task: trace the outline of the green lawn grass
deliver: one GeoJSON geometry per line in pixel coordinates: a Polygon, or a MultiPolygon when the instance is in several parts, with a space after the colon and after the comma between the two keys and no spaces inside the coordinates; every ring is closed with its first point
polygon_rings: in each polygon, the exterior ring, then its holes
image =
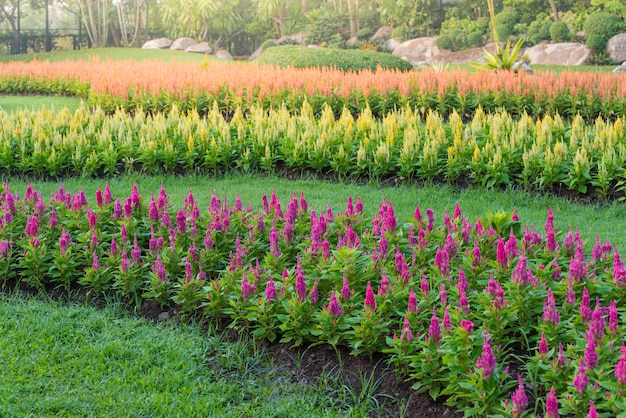
{"type": "Polygon", "coordinates": [[[66,107],[73,112],[81,106],[81,99],[68,97],[52,96],[14,96],[0,95],[0,111],[5,111],[9,113],[19,109],[29,109],[40,110],[44,106],[49,109],[55,110],[59,110],[66,107]]]}
{"type": "Polygon", "coordinates": [[[201,62],[207,59],[213,59],[218,60],[214,56],[196,53],[189,53],[177,50],[161,49],[119,48],[92,48],[94,49],[68,50],[55,51],[47,53],[35,53],[15,55],[0,55],[0,62],[19,61],[29,62],[35,59],[41,61],[47,60],[51,62],[62,61],[90,60],[96,58],[103,60],[109,59],[114,61],[125,60],[145,61],[146,60],[168,61],[195,62],[201,62]]]}
{"type": "MultiPolygon", "coordinates": [[[[205,209],[209,205],[212,189],[219,196],[226,196],[228,202],[233,203],[238,193],[245,204],[251,204],[257,209],[262,206],[262,194],[269,195],[273,189],[285,205],[292,194],[304,192],[308,202],[318,210],[325,210],[329,202],[335,211],[345,210],[348,196],[361,197],[367,214],[373,215],[384,198],[392,202],[399,221],[412,217],[416,206],[420,205],[423,215],[427,208],[432,208],[440,224],[445,210],[453,213],[457,201],[465,216],[472,221],[487,214],[501,211],[510,212],[515,208],[523,225],[534,225],[538,232],[543,233],[548,207],[552,207],[555,218],[555,226],[561,231],[566,232],[570,225],[579,228],[586,249],[591,249],[597,232],[601,240],[608,240],[621,248],[626,248],[626,236],[622,233],[626,228],[626,217],[623,212],[623,204],[616,202],[604,204],[583,204],[552,196],[529,193],[521,190],[488,190],[473,188],[459,190],[446,185],[381,187],[370,185],[344,184],[313,180],[288,180],[273,176],[231,175],[217,178],[198,176],[165,176],[126,175],[108,179],[113,194],[125,198],[130,195],[135,180],[145,203],[149,202],[150,194],[157,196],[162,183],[170,197],[170,202],[175,207],[181,206],[186,195],[192,190],[200,208],[205,209]]],[[[95,205],[95,190],[104,188],[105,180],[75,178],[63,180],[63,185],[73,192],[83,189],[90,200],[95,205]]],[[[32,185],[46,197],[58,189],[59,182],[31,181],[32,185]]],[[[24,181],[10,180],[11,187],[23,193],[27,185],[24,181]]]]}
{"type": "Polygon", "coordinates": [[[274,364],[263,349],[244,336],[232,342],[210,327],[206,332],[194,326],[155,325],[144,320],[130,317],[126,312],[112,304],[102,309],[14,294],[0,294],[0,408],[0,417],[294,417],[370,416],[376,412],[366,406],[348,402],[350,398],[348,391],[337,381],[331,378],[329,387],[300,384],[285,369],[274,364]],[[335,394],[343,393],[344,399],[328,396],[328,391],[336,384],[335,394]]]}

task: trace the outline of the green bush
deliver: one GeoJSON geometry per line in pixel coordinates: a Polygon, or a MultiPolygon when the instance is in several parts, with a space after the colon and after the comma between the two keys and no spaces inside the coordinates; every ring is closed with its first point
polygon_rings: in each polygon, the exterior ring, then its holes
{"type": "Polygon", "coordinates": [[[508,39],[512,32],[512,28],[504,24],[499,24],[497,25],[496,26],[496,30],[500,41],[505,41],[508,39]]]}
{"type": "Polygon", "coordinates": [[[538,19],[531,23],[528,29],[528,42],[533,45],[545,40],[550,40],[550,32],[551,22],[545,20],[543,19],[538,19]]]}
{"type": "Polygon", "coordinates": [[[401,41],[405,41],[412,38],[415,34],[414,30],[411,28],[404,26],[399,26],[395,28],[394,29],[392,33],[392,39],[395,39],[401,41]]]}
{"type": "Polygon", "coordinates": [[[359,39],[363,39],[368,38],[372,36],[374,32],[373,31],[371,28],[362,28],[357,32],[357,36],[359,39]]]}
{"type": "Polygon", "coordinates": [[[483,33],[479,31],[477,31],[470,33],[467,37],[467,43],[472,47],[479,47],[483,45],[484,44],[483,37],[483,33]]]}
{"type": "Polygon", "coordinates": [[[571,38],[569,28],[566,23],[559,21],[561,22],[555,22],[550,25],[549,33],[552,41],[555,42],[568,42],[571,38]]]}
{"type": "Polygon", "coordinates": [[[584,23],[583,28],[587,36],[586,43],[589,48],[596,54],[604,53],[606,48],[606,44],[609,39],[620,31],[622,25],[619,19],[613,14],[606,12],[597,12],[588,16],[584,23]]]}
{"type": "Polygon", "coordinates": [[[436,39],[435,43],[438,48],[448,50],[453,50],[454,45],[452,40],[450,36],[443,34],[445,35],[441,35],[436,39]]]}
{"type": "Polygon", "coordinates": [[[378,67],[406,71],[410,70],[414,67],[404,59],[387,54],[364,50],[344,50],[331,48],[313,49],[305,47],[295,46],[280,46],[267,50],[258,60],[259,63],[286,67],[290,66],[298,68],[315,67],[331,67],[346,71],[358,71],[364,69],[376,70],[378,67]]]}

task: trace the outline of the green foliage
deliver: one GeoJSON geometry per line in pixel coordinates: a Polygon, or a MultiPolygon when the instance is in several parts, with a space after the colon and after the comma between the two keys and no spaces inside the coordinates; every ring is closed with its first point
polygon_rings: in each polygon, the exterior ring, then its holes
{"type": "Polygon", "coordinates": [[[438,48],[448,50],[453,50],[454,48],[454,43],[452,39],[449,35],[443,35],[439,36],[436,41],[436,44],[438,48]]]}
{"type": "Polygon", "coordinates": [[[261,46],[261,48],[265,49],[277,46],[275,42],[276,41],[270,40],[266,40],[261,46]]]}
{"type": "Polygon", "coordinates": [[[391,38],[401,41],[405,41],[410,39],[414,37],[416,34],[414,30],[406,26],[401,25],[403,26],[398,26],[393,29],[391,38]]]}
{"type": "Polygon", "coordinates": [[[467,37],[467,42],[470,47],[479,47],[483,45],[484,43],[484,33],[480,31],[474,31],[476,32],[471,32],[467,37]]]}
{"type": "Polygon", "coordinates": [[[524,58],[524,55],[519,53],[522,47],[525,39],[519,39],[512,48],[510,40],[508,40],[504,48],[497,47],[495,52],[492,54],[485,50],[484,64],[477,64],[477,67],[494,71],[503,70],[511,70],[516,62],[524,58]]]}
{"type": "Polygon", "coordinates": [[[589,15],[585,21],[583,29],[587,35],[587,45],[593,52],[598,53],[603,52],[606,47],[606,43],[610,38],[618,33],[622,27],[622,22],[614,14],[607,12],[597,12],[589,15]]]}
{"type": "Polygon", "coordinates": [[[350,32],[349,27],[349,16],[345,13],[340,13],[329,7],[321,7],[321,8],[313,10],[308,13],[308,23],[306,29],[308,36],[308,42],[314,44],[330,43],[335,35],[346,39],[350,32]]]}
{"type": "Polygon", "coordinates": [[[391,55],[372,51],[358,50],[343,50],[327,48],[316,49],[304,47],[292,46],[280,46],[266,51],[257,61],[262,64],[269,64],[284,67],[292,66],[297,68],[318,67],[324,67],[335,68],[346,71],[359,71],[364,69],[375,70],[380,67],[381,68],[397,69],[407,71],[412,69],[412,65],[406,61],[391,55]]]}
{"type": "Polygon", "coordinates": [[[459,19],[455,17],[450,17],[442,23],[441,34],[437,41],[437,45],[441,48],[455,51],[481,45],[483,44],[482,36],[488,25],[483,21],[479,22],[467,19],[459,19]],[[472,36],[470,40],[470,35],[472,36]]]}
{"type": "Polygon", "coordinates": [[[561,22],[556,22],[552,23],[549,30],[551,39],[554,42],[568,42],[571,40],[571,36],[569,28],[565,22],[559,21],[561,22]]]}
{"type": "Polygon", "coordinates": [[[374,33],[372,29],[368,27],[364,27],[366,28],[361,28],[357,33],[357,37],[360,39],[366,39],[372,36],[374,33]]]}
{"type": "Polygon", "coordinates": [[[550,32],[551,22],[548,17],[544,15],[541,15],[529,25],[527,33],[528,37],[528,41],[532,46],[544,40],[550,40],[550,32]]]}

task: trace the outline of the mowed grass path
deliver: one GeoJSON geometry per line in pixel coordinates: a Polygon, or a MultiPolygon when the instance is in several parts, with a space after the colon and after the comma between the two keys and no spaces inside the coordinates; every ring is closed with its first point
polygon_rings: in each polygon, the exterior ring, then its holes
{"type": "Polygon", "coordinates": [[[223,334],[211,328],[204,332],[195,326],[175,325],[155,325],[144,320],[131,317],[123,310],[113,305],[100,309],[55,301],[46,298],[0,294],[0,417],[294,417],[367,416],[369,411],[335,406],[325,394],[329,388],[302,385],[294,381],[293,376],[274,364],[265,352],[243,335],[238,341],[228,341],[223,334]]]}

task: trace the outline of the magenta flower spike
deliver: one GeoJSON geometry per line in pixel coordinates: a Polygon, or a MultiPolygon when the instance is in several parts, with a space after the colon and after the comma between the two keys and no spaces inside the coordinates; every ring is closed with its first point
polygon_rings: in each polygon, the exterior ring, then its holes
{"type": "Polygon", "coordinates": [[[287,221],[283,230],[283,238],[285,242],[285,243],[289,244],[292,242],[294,234],[294,230],[293,226],[291,222],[287,221]]]}
{"type": "Polygon", "coordinates": [[[596,298],[596,305],[594,310],[592,313],[590,322],[589,327],[589,332],[597,345],[600,345],[604,336],[604,332],[605,326],[604,319],[602,315],[600,304],[598,298],[596,298]]]}
{"type": "Polygon", "coordinates": [[[343,301],[347,301],[350,297],[351,295],[351,291],[348,280],[346,275],[344,273],[343,278],[343,284],[341,293],[341,297],[343,301]]]}
{"type": "Polygon", "coordinates": [[[429,208],[429,209],[426,210],[427,222],[426,229],[429,233],[430,232],[432,231],[434,227],[434,223],[435,219],[433,210],[429,208]]]}
{"type": "Polygon", "coordinates": [[[445,229],[450,233],[453,229],[453,226],[447,210],[446,210],[444,214],[444,218],[443,221],[445,229]]]}
{"type": "Polygon", "coordinates": [[[111,255],[116,256],[118,253],[118,246],[114,236],[112,236],[110,246],[110,251],[111,255]]]}
{"type": "Polygon", "coordinates": [[[419,206],[415,206],[417,207],[415,208],[413,217],[420,225],[422,222],[422,215],[419,206]]]}
{"type": "Polygon", "coordinates": [[[378,288],[377,294],[382,297],[385,297],[390,291],[390,282],[385,272],[383,272],[382,275],[381,282],[378,288]]]}
{"type": "Polygon", "coordinates": [[[306,298],[306,285],[304,277],[304,273],[301,266],[299,257],[297,260],[297,264],[295,272],[296,280],[296,285],[295,287],[299,302],[303,302],[306,298]]]}
{"type": "Polygon", "coordinates": [[[186,273],[185,278],[185,282],[188,283],[193,279],[193,270],[188,256],[186,257],[185,258],[185,271],[186,273]]]}
{"type": "Polygon", "coordinates": [[[301,211],[302,209],[302,213],[306,213],[308,210],[308,203],[304,195],[304,192],[301,192],[299,200],[301,211]]]}
{"type": "Polygon", "coordinates": [[[410,313],[418,313],[417,300],[414,290],[411,288],[410,290],[410,294],[408,300],[408,307],[407,311],[410,313]]]}
{"type": "Polygon", "coordinates": [[[108,182],[106,182],[103,197],[103,204],[106,205],[110,204],[112,201],[112,196],[110,188],[108,182]]]}
{"type": "Polygon", "coordinates": [[[409,320],[406,316],[404,321],[403,328],[400,338],[404,343],[404,341],[411,342],[413,339],[413,335],[410,326],[410,322],[409,320]]]}
{"type": "Polygon", "coordinates": [[[581,300],[581,302],[579,308],[580,314],[583,321],[584,322],[588,322],[591,318],[590,299],[588,291],[586,287],[586,285],[583,290],[583,294],[581,300]]]}
{"type": "Polygon", "coordinates": [[[556,306],[554,295],[549,287],[547,294],[547,298],[544,302],[544,310],[542,318],[544,323],[551,322],[555,326],[559,325],[560,319],[560,315],[558,310],[556,306]]]}
{"type": "Polygon", "coordinates": [[[566,362],[566,358],[562,343],[560,341],[559,343],[559,349],[557,357],[556,365],[560,368],[564,367],[566,362]]]}
{"type": "Polygon", "coordinates": [[[581,397],[588,385],[589,381],[587,374],[587,370],[584,364],[583,359],[581,356],[579,363],[578,371],[574,378],[573,385],[581,397]]]}
{"type": "Polygon", "coordinates": [[[617,285],[622,286],[626,283],[626,270],[624,267],[624,263],[621,259],[617,248],[615,248],[614,254],[613,273],[613,277],[614,281],[617,285]]]}
{"type": "Polygon", "coordinates": [[[64,229],[63,229],[60,236],[59,240],[59,244],[60,254],[62,255],[66,253],[68,246],[71,242],[70,236],[69,232],[64,229]]]}
{"type": "Polygon", "coordinates": [[[508,264],[508,260],[507,257],[504,242],[503,240],[500,236],[497,243],[497,248],[496,259],[501,269],[506,269],[508,264]]]}
{"type": "Polygon", "coordinates": [[[270,252],[273,256],[277,258],[279,257],[281,253],[279,247],[279,241],[277,233],[275,227],[273,227],[270,233],[270,252]]]}
{"type": "Polygon", "coordinates": [[[152,197],[151,195],[151,200],[149,208],[149,219],[153,221],[158,221],[160,218],[158,207],[156,202],[153,195],[152,197]]]}
{"type": "Polygon", "coordinates": [[[487,338],[488,333],[484,331],[483,336],[484,339],[481,356],[477,360],[476,367],[483,371],[484,380],[488,380],[495,370],[496,366],[496,361],[491,345],[491,340],[487,338]]]}
{"type": "Polygon", "coordinates": [[[363,214],[363,203],[359,195],[355,204],[355,209],[358,214],[363,214]]]}
{"type": "Polygon", "coordinates": [[[265,297],[266,301],[270,301],[277,298],[275,284],[271,277],[270,277],[267,283],[266,282],[265,297]]]}
{"type": "Polygon", "coordinates": [[[137,237],[135,233],[134,238],[134,245],[132,250],[131,251],[131,257],[136,265],[140,265],[141,250],[139,247],[137,237]]]}
{"type": "Polygon", "coordinates": [[[552,386],[550,391],[546,400],[546,414],[548,418],[558,418],[559,416],[558,405],[558,401],[555,392],[554,386],[552,386]]]}
{"type": "Polygon", "coordinates": [[[331,290],[330,300],[328,305],[324,307],[324,311],[325,310],[331,315],[335,317],[337,317],[343,314],[344,310],[340,305],[335,295],[335,291],[331,290]]]}
{"type": "Polygon", "coordinates": [[[140,202],[141,198],[138,192],[138,190],[136,182],[134,182],[132,191],[130,197],[130,201],[133,207],[133,209],[138,209],[140,206],[140,202]]]}
{"type": "Polygon", "coordinates": [[[182,209],[178,211],[176,218],[178,232],[179,234],[183,234],[186,232],[187,228],[186,216],[184,210],[182,209]]]}
{"type": "Polygon", "coordinates": [[[102,207],[104,204],[103,194],[101,190],[99,188],[96,192],[96,201],[97,207],[102,207]]]}
{"type": "Polygon", "coordinates": [[[450,332],[452,328],[452,325],[449,313],[449,308],[450,307],[446,306],[443,319],[443,326],[446,331],[446,332],[450,332]]]}
{"type": "Polygon", "coordinates": [[[590,405],[589,412],[587,418],[598,418],[598,414],[594,405],[593,400],[590,399],[590,405]]]}
{"type": "Polygon", "coordinates": [[[353,196],[349,195],[347,201],[346,210],[344,213],[345,216],[348,217],[348,218],[353,216],[354,214],[354,209],[352,197],[353,196]]]}
{"type": "Polygon", "coordinates": [[[596,365],[598,361],[598,355],[596,351],[596,347],[594,339],[587,332],[587,344],[584,355],[586,368],[589,370],[593,369],[596,365]]]}
{"type": "Polygon", "coordinates": [[[528,405],[528,399],[525,393],[523,381],[520,375],[518,373],[518,386],[511,398],[513,405],[512,416],[520,416],[524,412],[528,405]]]}
{"type": "Polygon", "coordinates": [[[513,210],[513,212],[511,218],[511,220],[515,222],[519,221],[519,218],[515,207],[513,210]]]}
{"type": "Polygon", "coordinates": [[[601,260],[603,254],[602,249],[599,238],[599,236],[596,232],[595,242],[592,251],[592,261],[597,262],[601,260]]]}
{"type": "Polygon", "coordinates": [[[614,376],[621,385],[626,385],[626,344],[622,341],[621,355],[619,360],[615,368],[614,376]]]}
{"type": "Polygon", "coordinates": [[[518,256],[519,254],[519,250],[517,240],[514,234],[513,228],[511,226],[510,231],[509,239],[506,241],[505,246],[505,251],[507,258],[507,259],[511,260],[518,256]]]}
{"type": "Polygon", "coordinates": [[[372,289],[370,281],[368,281],[366,290],[364,306],[365,306],[365,312],[368,313],[372,314],[376,311],[377,305],[374,293],[372,289]]]}
{"type": "Polygon", "coordinates": [[[618,329],[618,312],[616,302],[615,300],[610,302],[609,311],[609,324],[608,328],[612,335],[615,335],[618,329]]]}
{"type": "Polygon", "coordinates": [[[461,325],[464,330],[468,333],[468,335],[472,333],[474,325],[474,323],[473,322],[466,319],[464,319],[461,321],[461,325]]]}
{"type": "Polygon", "coordinates": [[[312,304],[317,304],[319,297],[318,285],[319,283],[319,278],[316,278],[316,279],[309,293],[309,298],[312,304]]]}
{"type": "Polygon", "coordinates": [[[430,291],[430,288],[428,280],[426,276],[424,275],[422,275],[420,288],[421,292],[424,297],[428,297],[427,296],[430,291]]]}
{"type": "Polygon", "coordinates": [[[94,270],[98,270],[100,269],[100,265],[98,257],[96,251],[94,251],[93,254],[92,264],[91,268],[94,270]]]}
{"type": "Polygon", "coordinates": [[[538,350],[540,356],[545,356],[548,352],[548,346],[547,341],[545,337],[545,333],[542,331],[541,337],[538,350]]]}
{"type": "Polygon", "coordinates": [[[58,225],[57,213],[54,207],[52,207],[51,210],[50,214],[50,218],[48,222],[48,226],[53,229],[58,225]]]}
{"type": "Polygon", "coordinates": [[[435,345],[438,344],[441,339],[441,330],[439,320],[437,316],[436,308],[433,308],[433,313],[431,317],[431,321],[428,334],[428,339],[434,343],[435,345]]]}
{"type": "Polygon", "coordinates": [[[455,204],[455,210],[454,210],[452,219],[454,220],[462,216],[461,210],[459,205],[457,201],[455,204]]]}
{"type": "Polygon", "coordinates": [[[126,273],[128,270],[130,266],[130,263],[128,259],[126,249],[124,249],[122,253],[121,260],[121,267],[122,273],[126,273]]]}
{"type": "Polygon", "coordinates": [[[439,296],[442,306],[447,306],[447,291],[445,285],[442,283],[441,282],[440,287],[439,296]]]}

